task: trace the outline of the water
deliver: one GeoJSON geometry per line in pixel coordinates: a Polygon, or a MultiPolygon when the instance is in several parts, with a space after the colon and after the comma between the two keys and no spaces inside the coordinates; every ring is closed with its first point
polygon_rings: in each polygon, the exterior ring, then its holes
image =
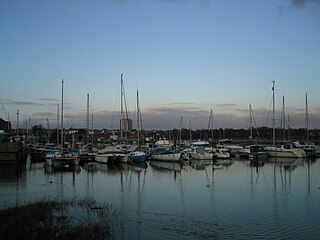
{"type": "Polygon", "coordinates": [[[269,162],[259,167],[251,167],[249,161],[233,160],[231,165],[218,169],[214,168],[211,161],[201,161],[184,164],[169,164],[158,162],[149,162],[145,165],[110,165],[96,164],[89,166],[82,166],[72,171],[55,171],[51,168],[44,167],[43,163],[27,164],[26,170],[20,171],[7,167],[1,166],[0,175],[0,202],[2,206],[18,202],[25,202],[45,198],[49,199],[70,198],[93,198],[99,203],[109,203],[119,211],[119,218],[121,223],[117,231],[116,239],[318,239],[320,234],[319,222],[320,218],[320,159],[315,161],[295,160],[285,160],[269,162]]]}

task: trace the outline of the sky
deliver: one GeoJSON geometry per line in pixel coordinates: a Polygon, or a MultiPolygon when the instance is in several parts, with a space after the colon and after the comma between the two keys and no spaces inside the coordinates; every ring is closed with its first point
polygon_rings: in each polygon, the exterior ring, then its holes
{"type": "Polygon", "coordinates": [[[58,103],[61,109],[61,80],[64,79],[64,127],[85,128],[87,120],[87,93],[89,97],[90,125],[97,129],[119,129],[120,93],[120,79],[122,73],[127,107],[135,128],[136,122],[137,89],[139,93],[139,100],[144,129],[170,129],[177,128],[208,129],[210,110],[213,110],[213,128],[249,128],[249,103],[252,107],[256,127],[272,126],[272,81],[275,81],[276,127],[280,127],[281,111],[283,107],[283,95],[285,100],[285,114],[290,120],[290,127],[295,128],[305,127],[306,93],[308,102],[309,128],[320,128],[320,0],[156,0],[96,0],[92,1],[78,0],[1,0],[0,5],[0,117],[11,120],[13,128],[23,127],[41,124],[45,127],[57,128],[58,103]]]}

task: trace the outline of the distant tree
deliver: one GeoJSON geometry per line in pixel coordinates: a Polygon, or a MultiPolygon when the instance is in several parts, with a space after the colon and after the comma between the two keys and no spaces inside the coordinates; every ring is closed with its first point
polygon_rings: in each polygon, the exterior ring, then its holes
{"type": "Polygon", "coordinates": [[[32,133],[34,137],[35,135],[36,141],[37,143],[41,143],[42,144],[46,143],[47,139],[47,133],[45,128],[40,124],[41,125],[34,125],[32,128],[32,133]]]}

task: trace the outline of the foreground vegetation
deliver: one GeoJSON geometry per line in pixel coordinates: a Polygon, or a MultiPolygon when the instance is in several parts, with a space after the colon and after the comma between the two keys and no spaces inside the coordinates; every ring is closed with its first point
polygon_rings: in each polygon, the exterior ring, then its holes
{"type": "Polygon", "coordinates": [[[32,203],[24,204],[19,204],[16,206],[9,206],[0,210],[0,240],[9,239],[44,239],[48,240],[53,239],[113,239],[118,222],[117,212],[109,205],[98,206],[94,200],[83,199],[85,200],[40,200],[32,203]]]}

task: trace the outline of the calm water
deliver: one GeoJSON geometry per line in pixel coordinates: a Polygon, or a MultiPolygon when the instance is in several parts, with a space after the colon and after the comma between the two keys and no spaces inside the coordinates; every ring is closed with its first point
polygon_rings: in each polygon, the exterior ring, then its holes
{"type": "Polygon", "coordinates": [[[171,164],[159,162],[149,162],[145,165],[138,166],[132,165],[103,165],[98,163],[93,166],[82,166],[72,171],[54,171],[50,168],[45,168],[43,163],[27,164],[26,170],[18,173],[14,169],[1,166],[0,173],[0,202],[2,206],[11,203],[28,201],[45,197],[51,199],[76,197],[80,199],[86,197],[95,199],[98,203],[111,203],[113,207],[119,210],[120,224],[117,234],[117,239],[319,239],[320,233],[320,159],[315,161],[293,160],[286,159],[282,161],[276,160],[267,163],[260,167],[251,167],[249,161],[233,160],[230,166],[218,169],[213,168],[212,162],[194,162],[186,164],[171,164]]]}

